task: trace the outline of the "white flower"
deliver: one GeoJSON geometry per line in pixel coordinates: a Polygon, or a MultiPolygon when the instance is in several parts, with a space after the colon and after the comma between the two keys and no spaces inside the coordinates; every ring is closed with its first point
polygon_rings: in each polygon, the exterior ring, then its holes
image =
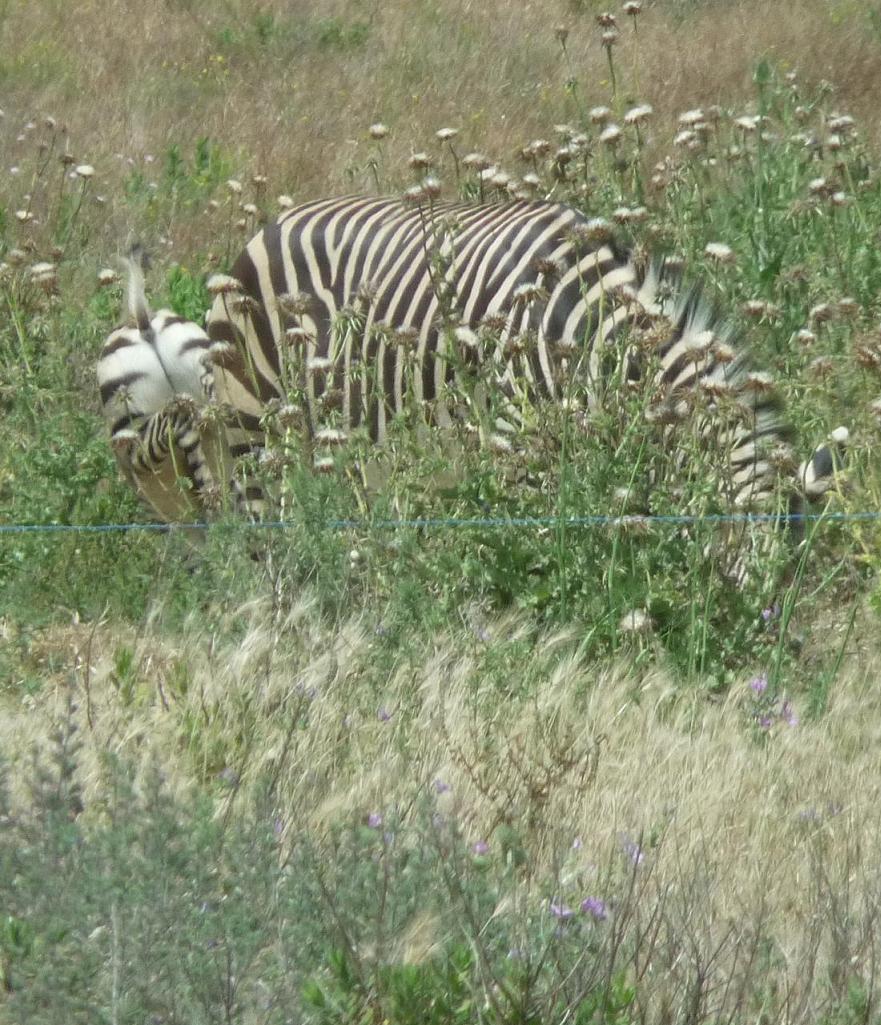
{"type": "Polygon", "coordinates": [[[705,255],[718,262],[727,264],[736,262],[736,257],[732,249],[724,243],[716,242],[710,242],[705,246],[704,251],[705,255]]]}
{"type": "Polygon", "coordinates": [[[79,177],[85,179],[93,177],[95,173],[95,170],[93,166],[86,164],[75,166],[74,173],[79,177]]]}
{"type": "Polygon", "coordinates": [[[632,108],[624,114],[624,120],[626,124],[638,124],[647,120],[653,114],[653,107],[648,104],[642,104],[632,108]]]}

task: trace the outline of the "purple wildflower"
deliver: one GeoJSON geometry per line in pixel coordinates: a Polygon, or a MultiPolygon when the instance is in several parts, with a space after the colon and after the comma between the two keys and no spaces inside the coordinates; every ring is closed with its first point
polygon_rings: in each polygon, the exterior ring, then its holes
{"type": "Polygon", "coordinates": [[[768,680],[766,674],[763,673],[752,679],[749,684],[750,688],[756,696],[760,696],[766,692],[768,685],[768,680]]]}
{"type": "Polygon", "coordinates": [[[566,920],[574,916],[575,912],[568,906],[561,902],[552,901],[549,906],[549,910],[554,917],[560,920],[566,920]]]}
{"type": "Polygon", "coordinates": [[[379,828],[382,824],[383,819],[381,814],[377,812],[371,812],[368,816],[367,823],[370,828],[379,828]]]}
{"type": "Polygon", "coordinates": [[[772,716],[766,714],[758,717],[757,721],[760,728],[764,730],[769,730],[773,724],[773,720],[772,716]]]}
{"type": "Polygon", "coordinates": [[[594,897],[588,897],[582,901],[580,906],[583,913],[591,915],[596,921],[603,921],[607,919],[608,913],[606,902],[600,898],[594,897]]]}
{"type": "Polygon", "coordinates": [[[781,608],[779,604],[775,602],[770,606],[762,610],[761,614],[763,621],[767,624],[779,618],[781,614],[781,608]]]}
{"type": "Polygon", "coordinates": [[[781,706],[780,718],[792,727],[798,725],[799,720],[793,709],[791,701],[787,699],[784,699],[781,706]]]}
{"type": "Polygon", "coordinates": [[[392,717],[392,713],[391,713],[383,706],[379,708],[377,715],[379,721],[384,723],[390,721],[392,717]]]}
{"type": "Polygon", "coordinates": [[[472,846],[472,851],[475,855],[480,856],[486,855],[489,851],[489,846],[487,842],[483,840],[478,840],[472,846]]]}
{"type": "Polygon", "coordinates": [[[580,836],[576,836],[573,841],[572,846],[572,850],[579,850],[582,848],[583,844],[582,838],[580,836]]]}
{"type": "Polygon", "coordinates": [[[436,794],[440,795],[451,791],[451,786],[443,780],[437,777],[433,782],[433,786],[436,794]]]}
{"type": "Polygon", "coordinates": [[[625,854],[635,865],[640,865],[644,860],[644,853],[639,843],[625,836],[621,836],[621,841],[622,847],[625,854]]]}

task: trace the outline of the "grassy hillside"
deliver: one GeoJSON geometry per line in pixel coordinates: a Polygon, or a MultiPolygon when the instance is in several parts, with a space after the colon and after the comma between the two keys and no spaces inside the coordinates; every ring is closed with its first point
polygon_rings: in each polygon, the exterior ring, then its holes
{"type": "MultiPolygon", "coordinates": [[[[671,438],[651,421],[651,389],[618,385],[589,414],[577,385],[568,410],[528,407],[533,430],[510,446],[480,444],[470,428],[439,437],[402,420],[382,454],[356,439],[325,476],[312,473],[302,438],[273,450],[274,486],[289,530],[256,532],[226,516],[204,535],[151,532],[0,533],[0,767],[0,1022],[748,1022],[876,1021],[878,788],[876,668],[878,527],[870,520],[811,522],[804,543],[761,525],[648,522],[636,514],[712,516],[727,510],[725,453],[704,442],[707,399],[697,398],[671,438]],[[749,570],[743,587],[730,582],[735,562],[749,570]],[[568,517],[605,517],[605,524],[569,525],[568,517]]],[[[426,155],[446,198],[497,201],[525,190],[609,219],[638,252],[681,255],[761,374],[773,374],[792,432],[791,450],[768,453],[790,471],[840,423],[850,430],[847,473],[824,507],[836,515],[877,510],[881,187],[874,89],[881,66],[881,23],[858,3],[645,2],[604,46],[595,3],[244,3],[85,3],[0,4],[0,524],[95,527],[150,519],[118,477],[101,419],[93,372],[102,341],[120,319],[121,283],[105,270],[136,236],[151,250],[150,298],[199,321],[207,308],[206,275],[225,267],[280,202],[358,191],[396,195],[425,177],[426,155]],[[468,153],[485,154],[494,171],[481,175],[468,153]]]]}

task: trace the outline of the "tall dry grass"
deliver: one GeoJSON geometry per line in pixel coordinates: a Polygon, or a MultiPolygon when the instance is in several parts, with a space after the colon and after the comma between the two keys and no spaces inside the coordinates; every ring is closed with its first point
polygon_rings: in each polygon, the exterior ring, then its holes
{"type": "MultiPolygon", "coordinates": [[[[542,632],[513,615],[433,639],[389,657],[364,617],[341,623],[332,633],[305,596],[282,621],[275,620],[269,603],[255,602],[210,630],[195,620],[183,638],[170,640],[149,624],[138,632],[85,624],[56,634],[50,646],[56,683],[3,717],[0,735],[5,756],[16,764],[66,716],[71,692],[83,747],[78,758],[86,811],[95,807],[108,755],[160,767],[171,791],[181,793],[205,787],[218,793],[220,815],[251,807],[269,779],[275,813],[292,845],[304,830],[315,837],[378,813],[404,826],[429,794],[474,843],[487,842],[489,858],[501,858],[500,837],[514,832],[528,856],[522,868],[525,900],[547,900],[547,881],[556,879],[559,900],[575,904],[585,893],[608,897],[614,888],[627,914],[679,923],[696,948],[681,951],[682,967],[698,949],[708,972],[732,986],[742,970],[751,935],[773,937],[782,959],[766,969],[795,1002],[814,1000],[810,986],[828,970],[863,972],[879,948],[873,919],[881,907],[881,886],[876,855],[881,835],[881,702],[877,645],[864,642],[837,682],[827,714],[813,722],[797,704],[761,722],[762,698],[746,679],[717,702],[677,685],[661,667],[636,675],[626,665],[599,668],[580,657],[577,631],[542,632]],[[119,677],[121,647],[131,650],[130,675],[119,677]]],[[[661,999],[670,979],[646,977],[642,993],[661,999]]],[[[667,940],[656,936],[648,948],[668,959],[667,940]]]]}
{"type": "MultiPolygon", "coordinates": [[[[582,103],[606,102],[609,72],[592,15],[603,5],[584,2],[523,3],[506,0],[484,5],[458,0],[430,3],[365,3],[361,0],[335,0],[318,6],[236,0],[208,6],[184,0],[144,5],[125,0],[82,0],[75,5],[19,4],[8,7],[0,24],[5,121],[0,142],[7,161],[15,160],[20,118],[49,114],[67,122],[81,158],[90,160],[107,177],[117,155],[138,159],[206,134],[242,162],[242,170],[258,170],[299,198],[366,187],[370,179],[352,176],[352,166],[363,161],[366,127],[378,119],[390,125],[389,166],[401,178],[411,149],[432,144],[434,130],[449,123],[460,128],[462,146],[485,149],[504,159],[531,137],[574,112],[561,87],[569,77],[578,79],[582,103]],[[554,30],[560,25],[569,29],[565,61],[554,30]]],[[[725,3],[645,4],[639,23],[639,46],[619,46],[621,91],[631,100],[651,96],[660,114],[653,129],[665,139],[677,112],[706,103],[746,101],[754,64],[761,55],[798,70],[808,88],[825,78],[837,84],[835,102],[871,126],[874,122],[874,90],[881,67],[881,43],[864,4],[805,0],[771,6],[759,0],[733,0],[725,3]]],[[[632,25],[622,22],[622,44],[632,25]]]]}

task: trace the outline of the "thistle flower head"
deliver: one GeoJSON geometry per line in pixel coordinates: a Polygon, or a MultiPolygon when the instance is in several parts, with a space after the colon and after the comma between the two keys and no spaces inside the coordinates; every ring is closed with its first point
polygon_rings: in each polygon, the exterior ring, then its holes
{"type": "Polygon", "coordinates": [[[592,123],[597,124],[605,124],[612,118],[612,112],[610,108],[606,106],[597,106],[590,109],[588,115],[592,123]]]}
{"type": "Polygon", "coordinates": [[[684,127],[692,127],[697,124],[705,122],[705,116],[703,110],[699,108],[695,108],[684,112],[678,116],[678,123],[684,127]]]}
{"type": "Polygon", "coordinates": [[[602,132],[599,137],[599,141],[611,147],[616,146],[620,140],[622,133],[620,128],[614,124],[609,124],[602,132]]]}
{"type": "Polygon", "coordinates": [[[435,133],[436,137],[441,143],[450,141],[450,140],[458,135],[458,129],[447,127],[440,129],[435,133]]]}
{"type": "Polygon", "coordinates": [[[389,133],[389,128],[383,123],[377,122],[369,125],[368,132],[370,137],[376,140],[380,140],[386,137],[389,133]]]}
{"type": "Polygon", "coordinates": [[[210,277],[205,285],[208,293],[215,296],[242,292],[243,288],[241,282],[229,275],[223,274],[215,274],[210,277]]]}
{"type": "Polygon", "coordinates": [[[97,276],[98,282],[101,287],[107,287],[115,283],[119,280],[119,276],[116,271],[110,268],[104,268],[99,271],[97,276]]]}
{"type": "Polygon", "coordinates": [[[226,181],[226,187],[233,195],[241,195],[243,188],[241,182],[236,179],[231,178],[226,181]]]}
{"type": "Polygon", "coordinates": [[[704,254],[713,260],[721,264],[733,264],[736,260],[736,256],[731,248],[725,244],[720,242],[709,242],[704,249],[704,254]]]}
{"type": "Polygon", "coordinates": [[[474,171],[483,171],[491,167],[491,161],[483,153],[473,152],[466,155],[462,160],[463,165],[474,171]]]}
{"type": "Polygon", "coordinates": [[[648,120],[653,113],[653,107],[649,104],[640,104],[627,111],[624,116],[624,120],[626,124],[640,124],[648,120]]]}
{"type": "Polygon", "coordinates": [[[408,166],[414,170],[425,170],[433,166],[433,160],[430,155],[424,152],[418,152],[412,154],[408,160],[408,166]]]}
{"type": "Polygon", "coordinates": [[[643,634],[651,631],[653,625],[651,618],[646,610],[641,608],[637,608],[628,612],[623,616],[618,625],[619,632],[626,634],[643,634]]]}

